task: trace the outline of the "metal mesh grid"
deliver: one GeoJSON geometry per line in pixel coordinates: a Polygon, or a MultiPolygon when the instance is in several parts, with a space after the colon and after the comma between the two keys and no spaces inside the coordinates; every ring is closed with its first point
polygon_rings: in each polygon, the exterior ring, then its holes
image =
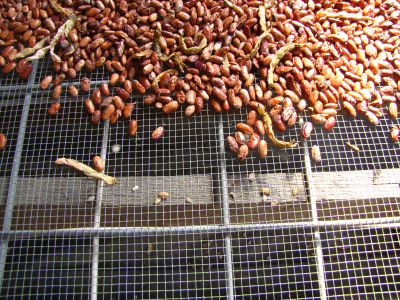
{"type": "MultiPolygon", "coordinates": [[[[97,69],[91,74],[79,73],[75,80],[65,79],[61,98],[62,108],[54,118],[47,115],[47,109],[52,102],[51,89],[41,92],[38,85],[42,77],[51,73],[51,65],[45,60],[40,60],[28,83],[1,76],[0,130],[8,137],[8,147],[0,153],[2,239],[0,257],[3,266],[1,295],[6,297],[23,295],[86,298],[91,294],[104,298],[243,298],[267,296],[272,299],[319,299],[352,296],[366,297],[373,291],[378,298],[398,297],[398,235],[396,223],[399,219],[398,182],[398,145],[389,141],[388,130],[395,121],[384,117],[379,126],[371,127],[361,118],[351,120],[345,116],[338,116],[336,126],[329,134],[317,125],[313,135],[297,149],[281,149],[271,146],[266,160],[261,162],[253,151],[242,164],[226,150],[225,138],[235,130],[235,124],[246,119],[245,110],[216,114],[207,108],[201,114],[186,119],[181,109],[169,117],[154,109],[143,105],[141,97],[133,96],[138,105],[132,117],[139,121],[138,135],[131,137],[127,134],[127,121],[119,121],[112,126],[102,123],[92,126],[82,104],[89,94],[81,93],[76,100],[67,95],[68,84],[78,86],[81,78],[88,75],[92,81],[92,90],[109,76],[106,71],[97,69]],[[105,172],[118,178],[119,184],[111,187],[99,184],[69,169],[53,166],[57,157],[68,156],[89,164],[93,155],[103,155],[106,163],[105,172]],[[318,165],[309,159],[310,149],[313,144],[320,145],[323,161],[318,165]],[[161,124],[167,129],[164,137],[157,142],[149,138],[150,133],[161,124]],[[171,195],[157,206],[152,203],[160,190],[171,195]],[[362,149],[358,154],[345,145],[346,140],[362,149]],[[260,191],[264,186],[271,190],[270,196],[261,196],[260,191]],[[111,151],[116,144],[121,146],[118,152],[111,151]],[[189,197],[193,203],[184,202],[189,197]]],[[[278,137],[299,140],[300,123],[278,137]]]]}

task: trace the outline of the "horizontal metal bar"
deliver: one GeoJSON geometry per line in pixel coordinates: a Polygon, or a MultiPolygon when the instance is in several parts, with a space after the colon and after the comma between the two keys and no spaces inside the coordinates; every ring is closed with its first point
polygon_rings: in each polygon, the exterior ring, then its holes
{"type": "Polygon", "coordinates": [[[345,220],[330,221],[308,222],[283,223],[275,224],[242,224],[223,226],[224,225],[202,226],[168,227],[106,227],[98,228],[90,227],[66,229],[21,231],[21,230],[5,232],[1,233],[1,238],[5,238],[13,239],[35,237],[82,237],[105,236],[148,236],[157,235],[188,234],[229,233],[250,230],[266,230],[289,229],[307,229],[337,227],[343,227],[376,228],[387,227],[396,228],[400,227],[400,217],[396,218],[381,218],[367,219],[345,220]]]}

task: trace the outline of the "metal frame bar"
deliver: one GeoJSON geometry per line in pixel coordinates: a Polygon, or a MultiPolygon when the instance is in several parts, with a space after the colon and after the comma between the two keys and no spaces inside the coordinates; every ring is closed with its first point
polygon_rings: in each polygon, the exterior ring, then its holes
{"type": "MultiPolygon", "coordinates": [[[[31,86],[34,80],[37,71],[38,65],[37,61],[34,61],[33,65],[33,69],[31,74],[28,80],[28,85],[26,88],[26,93],[24,99],[23,109],[20,124],[14,158],[12,168],[7,198],[5,214],[3,224],[2,233],[10,231],[13,211],[14,207],[15,194],[17,186],[17,182],[21,159],[23,146],[27,123],[28,115],[30,107],[32,95],[32,90],[29,90],[29,86],[31,86]]],[[[5,264],[7,253],[8,244],[9,238],[6,236],[2,236],[0,248],[0,289],[2,288],[3,284],[5,264]]],[[[7,87],[8,91],[12,89],[11,87],[7,87]]]]}
{"type": "MultiPolygon", "coordinates": [[[[308,199],[310,200],[312,219],[313,223],[318,223],[318,213],[316,200],[314,194],[315,187],[314,186],[311,165],[310,158],[310,154],[308,150],[308,144],[307,139],[302,139],[303,148],[303,152],[305,164],[304,173],[305,179],[305,183],[309,186],[306,188],[308,199]]],[[[314,247],[316,251],[317,274],[320,293],[320,300],[327,300],[325,280],[324,262],[320,234],[319,227],[315,227],[313,230],[313,237],[314,247]]],[[[301,117],[300,125],[302,126],[303,121],[301,117]]]]}
{"type": "Polygon", "coordinates": [[[106,227],[96,228],[90,227],[66,229],[46,230],[24,231],[23,230],[11,231],[2,234],[1,238],[7,238],[11,240],[23,238],[48,237],[88,237],[99,236],[103,237],[116,236],[153,236],[157,235],[188,234],[205,233],[203,234],[215,233],[238,232],[248,230],[272,230],[293,229],[340,228],[352,226],[354,228],[396,228],[400,227],[400,217],[395,218],[386,218],[364,219],[328,221],[290,223],[270,224],[231,224],[227,226],[221,225],[206,226],[164,227],[106,227]]]}
{"type": "MultiPolygon", "coordinates": [[[[223,226],[230,226],[229,198],[228,196],[227,177],[225,158],[225,151],[224,138],[222,117],[221,112],[218,116],[218,137],[219,147],[218,151],[220,155],[220,167],[221,193],[223,212],[223,226]]],[[[224,234],[224,241],[226,264],[227,285],[228,289],[228,299],[234,300],[234,290],[232,256],[232,250],[231,235],[229,231],[224,234]]]]}
{"type": "MultiPolygon", "coordinates": [[[[90,300],[97,300],[98,284],[98,274],[99,252],[99,236],[94,236],[92,243],[92,250],[91,279],[91,295],[90,300]]],[[[93,228],[100,229],[101,210],[102,202],[103,186],[104,182],[98,179],[96,194],[96,199],[95,214],[93,224],[93,228]]],[[[106,159],[107,147],[108,140],[109,126],[109,120],[104,125],[104,130],[101,148],[101,152],[100,156],[103,161],[107,160],[106,159]]]]}

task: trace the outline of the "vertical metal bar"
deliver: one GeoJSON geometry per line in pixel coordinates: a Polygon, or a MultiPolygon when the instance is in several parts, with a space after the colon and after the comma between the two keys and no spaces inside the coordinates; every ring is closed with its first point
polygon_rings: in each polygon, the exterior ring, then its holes
{"type": "MultiPolygon", "coordinates": [[[[315,196],[314,197],[314,192],[315,188],[313,182],[312,171],[311,167],[310,154],[308,150],[308,144],[306,139],[303,139],[303,152],[305,163],[305,174],[304,174],[306,182],[309,185],[307,190],[310,201],[311,206],[312,220],[315,225],[313,232],[314,242],[314,246],[316,250],[317,271],[318,281],[320,293],[320,300],[327,300],[325,278],[324,261],[323,257],[320,233],[318,225],[318,214],[315,196]]],[[[300,125],[303,126],[302,117],[300,120],[300,125]]]]}
{"type": "MultiPolygon", "coordinates": [[[[22,152],[28,117],[32,94],[32,89],[26,92],[23,107],[20,125],[15,152],[8,191],[6,209],[3,224],[2,233],[8,233],[11,227],[12,215],[14,206],[15,194],[17,186],[17,182],[21,159],[22,152]]],[[[8,243],[9,239],[6,237],[1,239],[0,252],[0,289],[2,288],[3,284],[5,264],[7,253],[8,243]]],[[[37,61],[33,61],[33,69],[31,74],[28,80],[28,85],[32,85],[36,76],[37,69],[38,65],[37,61]]]]}
{"type": "MultiPolygon", "coordinates": [[[[220,166],[221,191],[223,214],[223,222],[224,226],[229,226],[230,224],[229,202],[227,182],[226,165],[224,154],[225,149],[224,142],[222,115],[220,113],[218,116],[218,136],[219,144],[220,166]]],[[[228,299],[234,300],[234,287],[233,276],[232,255],[232,251],[231,236],[230,232],[224,233],[226,268],[227,283],[228,291],[228,299]]]]}
{"type": "MultiPolygon", "coordinates": [[[[97,300],[98,286],[98,273],[99,251],[99,236],[94,236],[92,243],[92,253],[91,276],[91,295],[90,300],[97,300]]],[[[97,229],[100,227],[101,213],[102,199],[103,185],[103,181],[99,180],[97,184],[96,199],[95,213],[93,227],[97,229]]],[[[104,125],[104,130],[102,142],[100,158],[104,161],[106,160],[107,146],[108,140],[109,124],[108,120],[104,125]]]]}

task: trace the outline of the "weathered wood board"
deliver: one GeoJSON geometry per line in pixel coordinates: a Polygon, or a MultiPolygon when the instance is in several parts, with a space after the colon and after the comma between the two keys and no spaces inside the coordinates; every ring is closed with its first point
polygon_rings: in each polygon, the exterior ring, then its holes
{"type": "MultiPolygon", "coordinates": [[[[117,185],[110,186],[103,184],[103,206],[129,205],[144,206],[154,205],[153,202],[159,192],[167,192],[170,196],[157,205],[176,205],[185,204],[185,199],[190,198],[193,204],[208,204],[218,202],[221,198],[220,183],[210,175],[194,175],[190,176],[150,177],[119,177],[117,185]]],[[[313,172],[314,196],[317,201],[344,200],[359,200],[375,198],[393,198],[400,197],[400,169],[387,169],[389,170],[369,171],[317,172],[313,172]]],[[[249,180],[248,175],[227,175],[227,184],[230,203],[255,203],[268,202],[275,203],[307,201],[304,177],[303,173],[273,173],[269,174],[255,174],[254,180],[249,180]],[[270,195],[264,197],[261,192],[261,188],[270,188],[270,195]]],[[[89,200],[93,201],[96,194],[96,181],[86,177],[67,178],[55,177],[51,178],[41,177],[20,177],[17,181],[15,200],[15,205],[78,204],[89,200]]],[[[10,178],[0,178],[0,186],[4,187],[0,191],[1,204],[5,204],[7,197],[10,178]]]]}
{"type": "Polygon", "coordinates": [[[194,175],[190,176],[146,177],[136,176],[138,177],[117,177],[118,184],[113,186],[107,185],[103,185],[103,195],[102,202],[104,206],[112,205],[114,206],[127,205],[150,206],[154,205],[154,201],[160,192],[168,192],[168,197],[162,200],[158,205],[174,205],[185,204],[185,199],[190,198],[193,204],[208,204],[214,202],[213,184],[211,175],[194,175]]]}
{"type": "Polygon", "coordinates": [[[313,173],[314,190],[314,194],[316,201],[342,200],[350,200],[378,198],[400,198],[400,169],[385,169],[387,170],[369,171],[354,171],[332,172],[317,172],[313,173]]]}
{"type": "Polygon", "coordinates": [[[273,204],[288,202],[307,201],[305,186],[302,173],[282,173],[260,174],[250,174],[246,175],[241,174],[237,175],[229,175],[227,183],[230,201],[238,203],[252,203],[269,202],[273,204]],[[264,187],[270,189],[270,194],[264,196],[261,191],[264,187]]]}

